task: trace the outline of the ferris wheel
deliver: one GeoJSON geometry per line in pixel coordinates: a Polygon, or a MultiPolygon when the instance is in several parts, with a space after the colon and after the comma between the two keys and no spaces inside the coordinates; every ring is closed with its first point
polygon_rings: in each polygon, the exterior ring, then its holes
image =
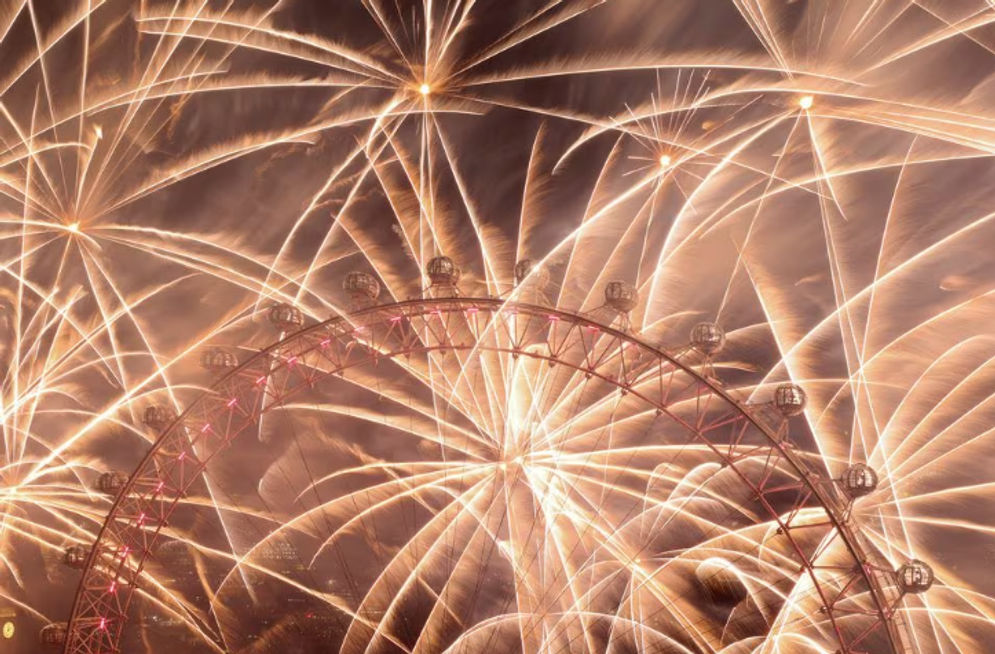
{"type": "Polygon", "coordinates": [[[604,307],[588,315],[545,306],[541,270],[525,260],[514,269],[519,288],[511,298],[464,297],[459,288],[459,267],[444,256],[427,265],[428,287],[421,298],[380,304],[377,278],[359,271],[344,278],[355,311],[311,326],[292,305],[275,305],[268,314],[282,339],[241,361],[233,350],[208,349],[201,361],[218,379],[179,415],[166,406],[149,406],[144,421],[159,437],[131,475],[111,471],[99,479],[100,490],[116,498],[95,544],[66,551],[66,564],[83,570],[70,622],[46,627],[41,640],[72,654],[130,651],[136,639],[182,633],[188,651],[250,651],[261,643],[301,641],[300,651],[383,652],[730,652],[779,651],[901,654],[912,650],[902,615],[903,596],[929,589],[933,572],[922,561],[886,561],[864,539],[852,506],[879,484],[876,471],[860,463],[835,476],[798,424],[807,400],[803,388],[788,382],[762,389],[765,401],[748,403],[719,380],[712,360],[726,339],[718,324],[698,323],[685,344],[660,349],[628,330],[636,291],[622,281],[607,284],[604,307]]]}

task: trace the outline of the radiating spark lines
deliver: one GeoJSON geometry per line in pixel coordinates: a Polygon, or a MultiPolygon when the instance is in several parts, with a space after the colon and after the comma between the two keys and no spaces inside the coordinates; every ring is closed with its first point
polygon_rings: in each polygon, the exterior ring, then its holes
{"type": "MultiPolygon", "coordinates": [[[[303,2],[20,1],[0,14],[0,226],[1,324],[0,596],[41,621],[64,620],[69,599],[32,578],[71,588],[80,575],[56,564],[67,547],[122,535],[103,519],[112,506],[120,524],[161,531],[171,554],[96,551],[85,579],[149,554],[149,565],[124,581],[139,584],[123,648],[154,651],[157,639],[178,637],[206,651],[275,647],[283,640],[324,638],[342,651],[677,652],[980,652],[993,635],[995,589],[976,574],[990,555],[990,472],[992,275],[983,252],[991,234],[994,130],[989,3],[717,3],[707,18],[692,2],[566,0],[512,6],[483,0],[351,1],[322,9],[303,2]],[[385,308],[423,297],[442,303],[415,327],[404,312],[366,323],[407,328],[422,346],[401,356],[357,331],[345,340],[373,357],[333,383],[269,409],[234,454],[214,458],[189,487],[158,490],[176,501],[172,514],[129,513],[141,492],[107,496],[94,488],[103,473],[132,471],[159,434],[141,423],[149,403],[182,410],[208,385],[193,364],[203,346],[226,344],[244,361],[277,337],[263,319],[274,302],[289,303],[314,322],[347,313],[356,300],[340,289],[350,269],[374,274],[385,308]],[[705,388],[718,378],[767,422],[781,381],[800,383],[809,396],[805,417],[791,420],[789,457],[726,433],[722,448],[659,426],[709,427],[706,394],[653,403],[662,378],[640,345],[608,354],[596,365],[572,365],[614,326],[689,363],[705,388]],[[490,310],[446,304],[453,295],[531,307],[484,339],[454,327],[490,310]],[[895,568],[915,557],[930,564],[938,577],[931,592],[896,598],[895,568]],[[837,494],[842,473],[854,462],[871,465],[881,482],[856,504],[837,494]],[[703,358],[686,336],[700,321],[718,321],[728,339],[720,354],[703,358]],[[307,608],[242,640],[248,623],[288,596],[307,608]],[[430,288],[425,266],[443,254],[459,268],[458,283],[430,288]],[[604,291],[621,281],[638,296],[622,311],[604,291]],[[820,478],[816,489],[786,464],[793,457],[820,478]],[[565,325],[581,318],[592,324],[558,342],[565,325]]],[[[280,375],[295,379],[293,351],[277,350],[261,393],[284,398],[280,375]]],[[[216,424],[185,426],[190,445],[162,456],[197,463],[216,424]]],[[[74,626],[110,633],[107,615],[74,626]]],[[[239,394],[228,410],[252,413],[239,394]]]]}

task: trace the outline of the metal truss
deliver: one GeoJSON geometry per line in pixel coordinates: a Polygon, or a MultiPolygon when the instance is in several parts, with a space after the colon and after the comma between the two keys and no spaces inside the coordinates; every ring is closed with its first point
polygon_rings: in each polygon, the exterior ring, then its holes
{"type": "Polygon", "coordinates": [[[146,564],[153,558],[178,504],[202,476],[213,457],[245,432],[253,430],[264,413],[283,404],[293,393],[320,385],[324,379],[379,360],[449,355],[455,365],[478,350],[544,360],[551,366],[565,366],[589,382],[614,388],[628,402],[637,402],[686,431],[688,440],[706,447],[720,464],[733,471],[777,530],[777,537],[795,562],[810,605],[799,607],[816,615],[825,636],[844,654],[910,652],[906,634],[896,615],[901,598],[889,562],[875,559],[851,518],[851,501],[813,453],[803,451],[790,440],[787,420],[768,405],[746,405],[712,377],[709,359],[687,348],[669,353],[641,342],[636,336],[579,315],[541,306],[490,299],[451,297],[421,299],[372,307],[304,329],[261,352],[226,375],[167,426],[121,490],[89,554],[74,603],[65,652],[73,654],[117,653],[146,564]],[[847,556],[827,557],[830,548],[847,556]]]}

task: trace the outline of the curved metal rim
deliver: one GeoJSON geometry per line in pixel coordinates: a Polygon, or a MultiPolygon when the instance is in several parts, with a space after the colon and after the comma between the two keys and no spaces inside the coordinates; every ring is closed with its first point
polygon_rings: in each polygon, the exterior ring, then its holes
{"type": "MultiPolygon", "coordinates": [[[[895,618],[894,603],[887,598],[884,587],[873,572],[883,570],[870,562],[857,530],[853,528],[846,511],[839,511],[837,502],[826,491],[823,479],[789,448],[767,424],[756,416],[748,405],[736,398],[716,381],[701,374],[669,352],[646,343],[632,334],[579,314],[552,307],[495,298],[456,297],[420,298],[367,307],[349,314],[336,316],[301,330],[258,351],[238,366],[216,380],[190,403],[159,435],[129,477],[128,482],[116,497],[91,548],[74,598],[64,653],[73,654],[83,651],[73,648],[73,636],[78,630],[79,610],[86,590],[85,583],[100,554],[100,545],[116,517],[121,503],[132,491],[140,474],[177,427],[202,404],[228,382],[292,343],[317,332],[326,331],[374,314],[428,306],[435,310],[444,305],[451,309],[486,308],[496,313],[509,311],[565,319],[582,326],[591,327],[635,346],[690,376],[698,383],[739,411],[748,423],[762,434],[798,475],[799,479],[818,502],[850,554],[873,599],[879,621],[884,627],[892,651],[897,654],[905,651],[895,618]]],[[[766,507],[804,562],[808,560],[791,536],[788,527],[765,501],[766,507]]],[[[702,439],[713,452],[731,467],[746,485],[755,487],[714,445],[702,439]]],[[[825,607],[830,605],[810,564],[805,568],[825,607]]],[[[666,409],[651,398],[630,390],[654,408],[666,409]]],[[[520,350],[520,355],[553,361],[549,357],[520,350]]],[[[829,611],[829,618],[838,636],[842,640],[833,612],[829,611]]],[[[449,345],[447,349],[474,350],[477,346],[449,345]]],[[[618,380],[599,375],[606,382],[625,388],[618,380]]],[[[840,642],[844,654],[857,652],[840,642]]],[[[146,551],[138,567],[139,573],[147,555],[146,551]]],[[[161,528],[161,524],[155,531],[157,538],[161,528]]],[[[423,347],[424,351],[437,348],[423,347]]],[[[419,314],[412,312],[405,317],[419,314]]]]}

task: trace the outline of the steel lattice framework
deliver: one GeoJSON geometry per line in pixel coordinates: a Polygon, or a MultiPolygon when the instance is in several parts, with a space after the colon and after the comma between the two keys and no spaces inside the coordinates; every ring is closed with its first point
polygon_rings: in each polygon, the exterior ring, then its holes
{"type": "Polygon", "coordinates": [[[577,314],[535,305],[500,300],[452,297],[421,299],[372,307],[304,329],[259,353],[218,381],[164,430],[117,497],[86,563],[73,608],[65,652],[73,654],[118,653],[132,600],[140,589],[146,564],[155,553],[177,507],[217,453],[257,425],[263,413],[280,406],[296,392],[370,362],[450,352],[457,358],[478,350],[515,358],[530,357],[565,367],[593,383],[612,387],[629,402],[640,402],[684,429],[689,439],[706,447],[720,464],[732,470],[766,512],[810,587],[808,612],[843,654],[912,651],[897,610],[902,601],[890,563],[874,558],[852,520],[851,502],[815,456],[794,445],[788,435],[788,420],[775,415],[768,405],[746,405],[710,376],[708,360],[686,348],[670,353],[647,345],[630,334],[577,314]],[[825,553],[832,542],[843,543],[847,561],[826,560],[825,553]],[[815,508],[825,517],[801,522],[796,516],[815,508]],[[816,548],[798,535],[821,531],[816,548]]]}

